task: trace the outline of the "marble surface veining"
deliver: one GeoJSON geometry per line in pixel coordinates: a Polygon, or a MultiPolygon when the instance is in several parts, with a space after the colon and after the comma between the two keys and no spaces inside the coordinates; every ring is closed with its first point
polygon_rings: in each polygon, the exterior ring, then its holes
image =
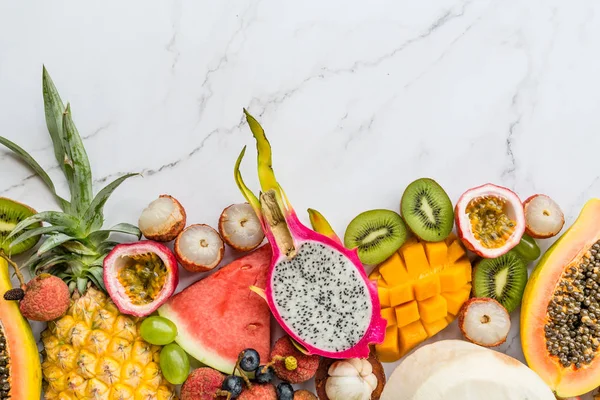
{"type": "MultiPolygon", "coordinates": [[[[105,2],[47,1],[20,2],[0,0],[0,133],[24,146],[49,172],[61,193],[68,189],[56,165],[44,121],[40,86],[42,63],[48,68],[65,101],[71,101],[73,115],[91,159],[96,190],[125,172],[140,172],[143,176],[126,182],[106,205],[106,224],[135,221],[146,204],[161,193],[170,193],[186,206],[190,222],[215,225],[223,207],[243,200],[231,176],[235,160],[244,144],[250,148],[242,169],[250,187],[258,189],[252,138],[242,118],[242,107],[247,107],[263,124],[273,145],[275,172],[301,216],[309,206],[325,214],[340,234],[354,215],[372,207],[398,210],[400,197],[407,183],[423,175],[437,179],[455,202],[464,190],[487,181],[507,186],[524,198],[539,192],[551,195],[562,207],[570,225],[587,198],[600,195],[599,155],[600,141],[600,3],[593,0],[540,0],[324,1],[236,0],[216,2],[194,0],[105,2]]],[[[0,194],[27,203],[39,210],[58,209],[40,180],[8,153],[0,149],[0,194]]],[[[517,312],[513,314],[512,334],[500,350],[521,359],[517,312]]],[[[460,337],[455,325],[435,338],[460,337]]],[[[199,277],[184,275],[182,287],[199,277]]]]}

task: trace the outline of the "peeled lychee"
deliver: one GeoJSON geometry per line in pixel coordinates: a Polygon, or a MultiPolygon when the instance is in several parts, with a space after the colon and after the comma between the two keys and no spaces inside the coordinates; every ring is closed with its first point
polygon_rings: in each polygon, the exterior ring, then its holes
{"type": "Polygon", "coordinates": [[[294,393],[294,400],[317,400],[317,397],[312,393],[306,390],[299,390],[294,393]]]}
{"type": "Polygon", "coordinates": [[[167,195],[161,195],[160,197],[149,204],[147,208],[143,210],[138,222],[139,227],[144,236],[149,239],[162,242],[167,242],[175,239],[184,228],[186,223],[186,213],[183,207],[178,200],[171,196],[167,195]]]}
{"type": "Polygon", "coordinates": [[[293,345],[288,336],[284,336],[275,343],[271,352],[271,359],[275,361],[273,367],[277,376],[282,380],[292,383],[301,383],[313,378],[319,366],[320,356],[303,354],[293,345]]]}
{"type": "Polygon", "coordinates": [[[210,226],[203,224],[196,224],[188,227],[177,237],[174,247],[176,257],[180,264],[187,270],[193,272],[202,272],[210,270],[217,266],[223,258],[224,252],[224,243],[218,232],[210,226]]]}
{"type": "Polygon", "coordinates": [[[220,389],[225,377],[222,373],[211,368],[203,367],[195,370],[190,374],[182,386],[180,400],[210,400],[221,399],[224,397],[216,397],[215,395],[220,389]]]}
{"type": "Polygon", "coordinates": [[[23,316],[29,320],[46,322],[54,320],[63,316],[67,311],[70,304],[70,294],[68,286],[62,279],[47,273],[38,275],[26,284],[24,297],[20,302],[20,310],[23,316]]]}
{"type": "Polygon", "coordinates": [[[523,204],[526,224],[526,231],[532,238],[549,238],[558,234],[564,226],[564,214],[556,202],[547,195],[540,194],[536,194],[525,200],[523,204]]]}
{"type": "Polygon", "coordinates": [[[493,299],[489,298],[472,298],[464,304],[459,314],[459,327],[466,339],[478,345],[486,347],[495,347],[505,342],[509,332],[511,325],[510,317],[508,312],[500,303],[493,299]]]}
{"type": "Polygon", "coordinates": [[[240,400],[277,400],[277,396],[275,388],[272,384],[253,384],[251,388],[245,388],[237,399],[240,400]]]}
{"type": "Polygon", "coordinates": [[[259,219],[251,206],[246,202],[241,204],[233,204],[226,208],[222,213],[219,220],[219,231],[224,241],[233,248],[239,251],[249,251],[259,246],[262,242],[265,236],[259,219]]]}

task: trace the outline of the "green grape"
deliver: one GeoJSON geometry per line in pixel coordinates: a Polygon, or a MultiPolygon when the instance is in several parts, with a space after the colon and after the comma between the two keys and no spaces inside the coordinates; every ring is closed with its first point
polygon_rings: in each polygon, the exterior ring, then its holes
{"type": "Polygon", "coordinates": [[[140,334],[144,340],[151,344],[158,345],[166,345],[174,341],[174,340],[177,335],[177,329],[174,323],[166,318],[159,316],[152,316],[145,319],[142,323],[140,329],[140,334]]]}
{"type": "Polygon", "coordinates": [[[188,378],[190,367],[189,359],[186,353],[179,345],[173,343],[167,345],[161,350],[160,357],[160,365],[163,375],[167,381],[176,385],[181,384],[188,378]]]}
{"type": "Polygon", "coordinates": [[[539,257],[541,253],[540,249],[535,240],[527,234],[523,234],[520,243],[512,249],[527,262],[530,262],[535,260],[539,257]]]}

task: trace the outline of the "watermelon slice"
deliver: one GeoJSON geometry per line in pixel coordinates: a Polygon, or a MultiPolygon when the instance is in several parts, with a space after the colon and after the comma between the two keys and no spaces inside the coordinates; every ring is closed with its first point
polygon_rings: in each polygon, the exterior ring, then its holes
{"type": "Polygon", "coordinates": [[[160,315],[170,320],[177,326],[178,334],[175,340],[186,352],[204,364],[228,374],[232,373],[240,352],[248,347],[257,350],[262,360],[268,360],[270,347],[270,313],[267,303],[258,295],[248,288],[253,285],[262,288],[266,287],[267,274],[271,257],[271,250],[268,244],[251,253],[234,261],[210,276],[193,284],[167,301],[158,311],[160,315]]]}

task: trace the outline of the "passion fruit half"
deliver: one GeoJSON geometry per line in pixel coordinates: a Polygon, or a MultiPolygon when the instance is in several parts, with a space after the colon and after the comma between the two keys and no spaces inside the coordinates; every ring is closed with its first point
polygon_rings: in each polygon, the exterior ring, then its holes
{"type": "Polygon", "coordinates": [[[165,246],[159,243],[151,241],[142,241],[140,242],[116,245],[104,260],[104,282],[108,293],[117,306],[121,313],[142,317],[149,315],[169,299],[177,287],[179,280],[177,261],[173,253],[165,246]]]}
{"type": "Polygon", "coordinates": [[[525,230],[525,220],[522,203],[517,195],[509,189],[492,184],[486,184],[467,191],[461,196],[455,207],[455,214],[457,230],[460,238],[467,248],[482,257],[487,258],[496,258],[506,253],[519,243],[525,230]]]}

